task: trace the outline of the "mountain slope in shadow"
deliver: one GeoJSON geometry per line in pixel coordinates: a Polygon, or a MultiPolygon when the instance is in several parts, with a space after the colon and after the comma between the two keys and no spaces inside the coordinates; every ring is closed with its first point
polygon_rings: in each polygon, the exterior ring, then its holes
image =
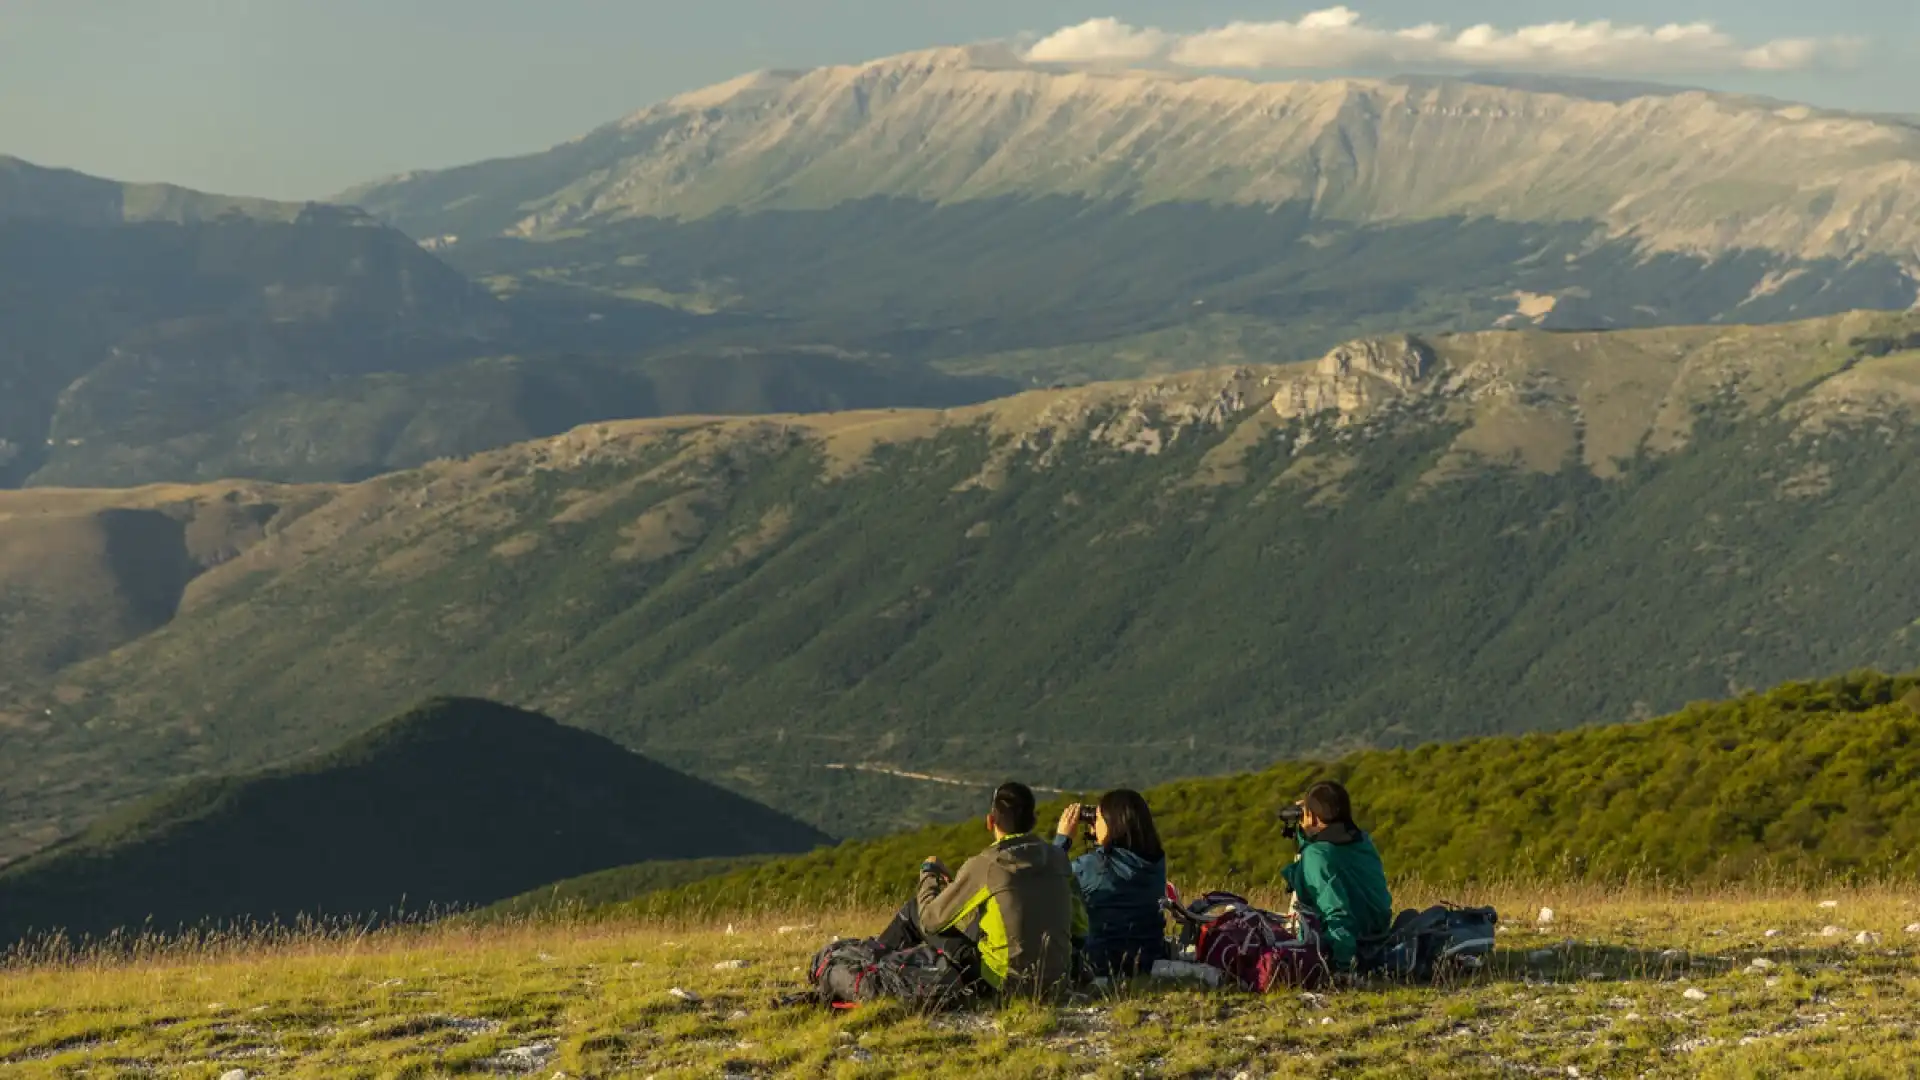
{"type": "Polygon", "coordinates": [[[449,698],[431,701],[318,759],[256,774],[195,782],[0,872],[0,943],[57,928],[80,936],[145,925],[164,933],[183,926],[318,917],[381,918],[398,909],[414,912],[486,904],[562,878],[635,862],[809,850],[830,838],[781,814],[541,715],[482,700],[449,698]]]}

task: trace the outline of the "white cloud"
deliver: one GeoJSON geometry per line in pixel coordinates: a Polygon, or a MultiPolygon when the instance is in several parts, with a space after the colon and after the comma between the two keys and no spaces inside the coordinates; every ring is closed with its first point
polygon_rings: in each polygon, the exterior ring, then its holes
{"type": "Polygon", "coordinates": [[[1130,25],[1113,18],[1095,19],[1042,38],[1026,56],[1036,62],[1089,63],[1162,63],[1195,68],[1232,69],[1387,69],[1427,67],[1595,73],[1688,75],[1805,70],[1850,62],[1857,44],[1843,39],[1784,39],[1748,45],[1707,22],[1675,23],[1655,27],[1617,24],[1607,20],[1545,23],[1505,30],[1484,23],[1457,31],[1432,23],[1397,29],[1369,25],[1357,11],[1341,5],[1309,13],[1294,21],[1234,22],[1221,27],[1184,35],[1130,25]]]}
{"type": "Polygon", "coordinates": [[[1160,59],[1174,43],[1174,36],[1155,29],[1138,29],[1113,18],[1098,18],[1059,31],[1039,41],[1028,50],[1027,59],[1038,62],[1097,63],[1104,62],[1136,62],[1160,59]]]}

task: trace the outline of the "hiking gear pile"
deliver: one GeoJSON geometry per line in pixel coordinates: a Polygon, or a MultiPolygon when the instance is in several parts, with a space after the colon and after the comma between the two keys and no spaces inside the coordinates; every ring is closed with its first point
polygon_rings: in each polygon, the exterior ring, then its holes
{"type": "Polygon", "coordinates": [[[1293,918],[1259,908],[1237,894],[1214,891],[1184,907],[1167,900],[1162,905],[1178,926],[1175,956],[1220,969],[1246,990],[1263,993],[1278,987],[1312,988],[1326,984],[1330,971],[1317,928],[1310,917],[1293,918]]]}
{"type": "MultiPolygon", "coordinates": [[[[1258,908],[1238,894],[1215,891],[1183,906],[1172,898],[1161,905],[1176,927],[1173,954],[1179,959],[1219,968],[1246,990],[1263,993],[1278,988],[1316,989],[1327,984],[1336,970],[1316,913],[1302,910],[1286,915],[1258,908]]],[[[1498,913],[1491,907],[1465,908],[1444,904],[1421,911],[1401,911],[1385,936],[1357,943],[1355,975],[1423,983],[1479,969],[1494,951],[1498,913]]]]}
{"type": "Polygon", "coordinates": [[[813,989],[813,999],[824,1006],[844,1010],[882,999],[904,1002],[910,1007],[929,1013],[957,1007],[972,999],[977,986],[967,970],[932,945],[919,945],[904,949],[890,949],[874,939],[836,939],[818,951],[808,969],[808,980],[813,989]]]}

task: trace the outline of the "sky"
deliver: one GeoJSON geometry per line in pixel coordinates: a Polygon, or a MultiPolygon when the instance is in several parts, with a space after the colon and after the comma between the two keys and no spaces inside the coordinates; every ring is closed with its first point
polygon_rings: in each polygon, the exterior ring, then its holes
{"type": "Polygon", "coordinates": [[[1260,0],[250,0],[0,0],[0,153],[125,180],[165,180],[205,190],[283,198],[319,198],[378,176],[543,149],[674,94],[760,68],[849,63],[931,46],[1011,38],[1048,61],[1223,70],[1258,77],[1494,68],[1648,77],[1853,109],[1920,114],[1920,0],[1356,0],[1286,4],[1260,0]]]}

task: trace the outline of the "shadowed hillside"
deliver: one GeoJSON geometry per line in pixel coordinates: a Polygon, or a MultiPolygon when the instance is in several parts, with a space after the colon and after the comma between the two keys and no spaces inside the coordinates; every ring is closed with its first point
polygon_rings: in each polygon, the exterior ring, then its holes
{"type": "Polygon", "coordinates": [[[685,344],[694,331],[726,330],[729,320],[702,320],[641,297],[600,296],[576,300],[534,287],[504,299],[473,283],[405,236],[354,210],[222,198],[155,186],[126,185],[0,158],[0,323],[7,331],[0,357],[0,486],[117,486],[244,477],[307,482],[351,480],[551,434],[594,421],[690,412],[720,414],[968,404],[1011,389],[999,379],[955,378],[883,356],[807,347],[774,329],[758,332],[759,347],[685,344]]]}
{"type": "Polygon", "coordinates": [[[131,492],[45,492],[0,494],[0,694],[155,630],[173,619],[197,576],[233,558],[265,537],[265,528],[284,508],[269,501],[271,490],[234,487],[222,491],[152,488],[131,492]]]}
{"type": "Polygon", "coordinates": [[[206,922],[289,920],[299,915],[357,918],[483,904],[559,878],[632,862],[806,850],[828,839],[807,826],[537,714],[482,701],[451,699],[431,702],[322,757],[254,775],[199,781],[114,817],[69,841],[0,872],[0,942],[52,927],[86,935],[148,924],[159,931],[206,922]]]}

